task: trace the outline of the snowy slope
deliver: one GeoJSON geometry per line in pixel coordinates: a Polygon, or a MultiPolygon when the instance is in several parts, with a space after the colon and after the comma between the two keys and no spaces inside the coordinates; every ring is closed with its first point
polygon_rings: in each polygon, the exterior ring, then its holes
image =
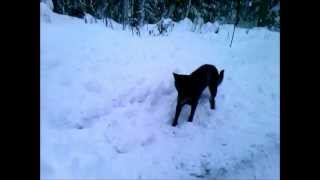
{"type": "Polygon", "coordinates": [[[263,28],[251,29],[247,35],[246,29],[236,29],[233,45],[229,48],[230,39],[233,27],[229,25],[220,26],[220,32],[216,34],[208,28],[203,34],[190,32],[191,26],[186,20],[176,24],[173,32],[166,36],[148,36],[147,26],[143,31],[141,37],[133,36],[129,30],[121,31],[121,26],[114,23],[114,29],[107,28],[101,23],[85,24],[83,20],[53,13],[42,3],[41,8],[41,145],[41,179],[60,179],[64,178],[79,179],[204,179],[279,179],[279,33],[269,31],[263,28]],[[208,99],[209,93],[205,91],[196,111],[193,124],[186,122],[190,109],[187,105],[180,115],[178,127],[170,127],[174,115],[177,92],[174,87],[172,72],[188,74],[204,63],[215,64],[219,70],[225,69],[225,78],[218,90],[216,101],[216,110],[211,111],[208,99]]]}

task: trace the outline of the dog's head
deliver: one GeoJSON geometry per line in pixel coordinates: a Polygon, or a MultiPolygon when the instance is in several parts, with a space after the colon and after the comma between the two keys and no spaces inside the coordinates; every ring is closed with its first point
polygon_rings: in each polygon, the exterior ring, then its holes
{"type": "Polygon", "coordinates": [[[188,83],[190,78],[189,75],[184,75],[173,73],[173,74],[175,81],[175,86],[178,92],[179,92],[184,89],[185,89],[188,83]]]}

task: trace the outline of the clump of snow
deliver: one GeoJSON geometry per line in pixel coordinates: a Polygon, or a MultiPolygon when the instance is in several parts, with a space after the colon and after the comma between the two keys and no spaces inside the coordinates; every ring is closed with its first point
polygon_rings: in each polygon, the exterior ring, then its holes
{"type": "Polygon", "coordinates": [[[203,26],[201,30],[202,33],[208,33],[213,32],[218,33],[220,25],[219,24],[216,20],[214,23],[208,22],[205,24],[203,26]]]}
{"type": "MultiPolygon", "coordinates": [[[[60,15],[50,12],[51,23],[41,22],[40,74],[41,118],[41,179],[225,179],[279,179],[279,106],[280,87],[279,54],[279,33],[271,32],[264,28],[253,28],[248,35],[245,29],[236,28],[232,49],[229,46],[233,25],[221,25],[218,33],[210,32],[203,34],[190,32],[193,23],[188,19],[178,22],[172,32],[167,36],[149,36],[144,28],[141,37],[133,36],[127,31],[122,31],[122,26],[113,21],[114,29],[108,28],[101,21],[88,25],[83,23],[83,19],[60,15]],[[209,93],[206,88],[201,98],[192,123],[186,122],[191,108],[186,105],[182,110],[177,128],[171,126],[176,104],[177,92],[174,86],[173,72],[184,74],[189,74],[201,65],[206,63],[213,64],[220,70],[225,69],[224,79],[218,90],[216,101],[216,110],[210,110],[209,93]]],[[[41,11],[49,8],[41,4],[41,11]]]]}
{"type": "Polygon", "coordinates": [[[171,32],[172,32],[176,24],[176,23],[169,18],[165,18],[167,19],[161,19],[158,23],[149,25],[147,25],[141,29],[148,32],[149,35],[156,36],[163,35],[167,35],[171,32]]]}
{"type": "Polygon", "coordinates": [[[164,19],[163,23],[165,27],[166,27],[168,32],[172,32],[175,25],[175,22],[170,19],[171,18],[167,18],[165,19],[164,19]]]}
{"type": "Polygon", "coordinates": [[[202,33],[202,29],[204,24],[204,21],[202,17],[198,17],[194,19],[192,30],[193,32],[197,32],[202,33]]]}
{"type": "Polygon", "coordinates": [[[169,18],[165,18],[164,20],[163,18],[163,23],[165,24],[169,24],[174,22],[169,18]]]}
{"type": "Polygon", "coordinates": [[[219,21],[216,21],[212,24],[216,27],[219,28],[220,24],[219,21]]]}

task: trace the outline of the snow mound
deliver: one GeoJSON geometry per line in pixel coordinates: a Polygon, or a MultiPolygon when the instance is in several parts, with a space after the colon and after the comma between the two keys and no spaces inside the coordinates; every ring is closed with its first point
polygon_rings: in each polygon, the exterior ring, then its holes
{"type": "Polygon", "coordinates": [[[171,20],[173,19],[167,18],[166,17],[163,21],[164,24],[168,24],[175,23],[171,20]]]}
{"type": "Polygon", "coordinates": [[[83,23],[83,19],[75,17],[73,17],[66,15],[58,14],[52,11],[53,10],[49,7],[50,5],[50,3],[48,3],[40,2],[40,22],[46,23],[46,24],[50,23],[61,24],[59,25],[68,23],[75,24],[83,23]]]}
{"type": "Polygon", "coordinates": [[[192,22],[189,18],[186,18],[176,23],[176,25],[175,29],[177,29],[177,31],[191,31],[192,27],[193,27],[193,23],[192,22]]]}
{"type": "Polygon", "coordinates": [[[210,32],[218,33],[219,29],[220,26],[218,22],[217,21],[213,23],[209,22],[206,22],[208,23],[204,24],[201,30],[202,33],[212,33],[210,32]]]}

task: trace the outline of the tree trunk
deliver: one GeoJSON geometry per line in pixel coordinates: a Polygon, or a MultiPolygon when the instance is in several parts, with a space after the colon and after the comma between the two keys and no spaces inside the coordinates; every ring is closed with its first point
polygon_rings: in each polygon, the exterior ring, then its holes
{"type": "Polygon", "coordinates": [[[171,4],[169,8],[169,10],[167,16],[168,18],[172,18],[173,12],[174,12],[176,7],[175,4],[171,4]]]}
{"type": "Polygon", "coordinates": [[[139,10],[140,12],[139,15],[140,13],[139,26],[142,27],[144,23],[145,13],[145,8],[144,10],[145,4],[145,0],[140,0],[139,5],[139,10]]]}
{"type": "Polygon", "coordinates": [[[235,29],[238,24],[240,20],[240,15],[239,17],[240,13],[240,4],[241,0],[237,0],[236,13],[236,23],[235,21],[233,32],[231,41],[230,45],[230,49],[231,48],[233,40],[235,29]]]}
{"type": "Polygon", "coordinates": [[[64,0],[62,0],[60,4],[60,5],[62,8],[61,7],[62,14],[65,14],[65,4],[64,0]]]}
{"type": "Polygon", "coordinates": [[[123,0],[123,21],[122,22],[123,26],[123,30],[125,30],[126,26],[128,22],[127,23],[128,19],[128,15],[129,5],[128,7],[129,3],[128,1],[130,0],[123,0]]]}
{"type": "Polygon", "coordinates": [[[187,18],[189,14],[191,6],[191,0],[189,0],[188,3],[187,9],[186,13],[185,18],[187,18]]]}

